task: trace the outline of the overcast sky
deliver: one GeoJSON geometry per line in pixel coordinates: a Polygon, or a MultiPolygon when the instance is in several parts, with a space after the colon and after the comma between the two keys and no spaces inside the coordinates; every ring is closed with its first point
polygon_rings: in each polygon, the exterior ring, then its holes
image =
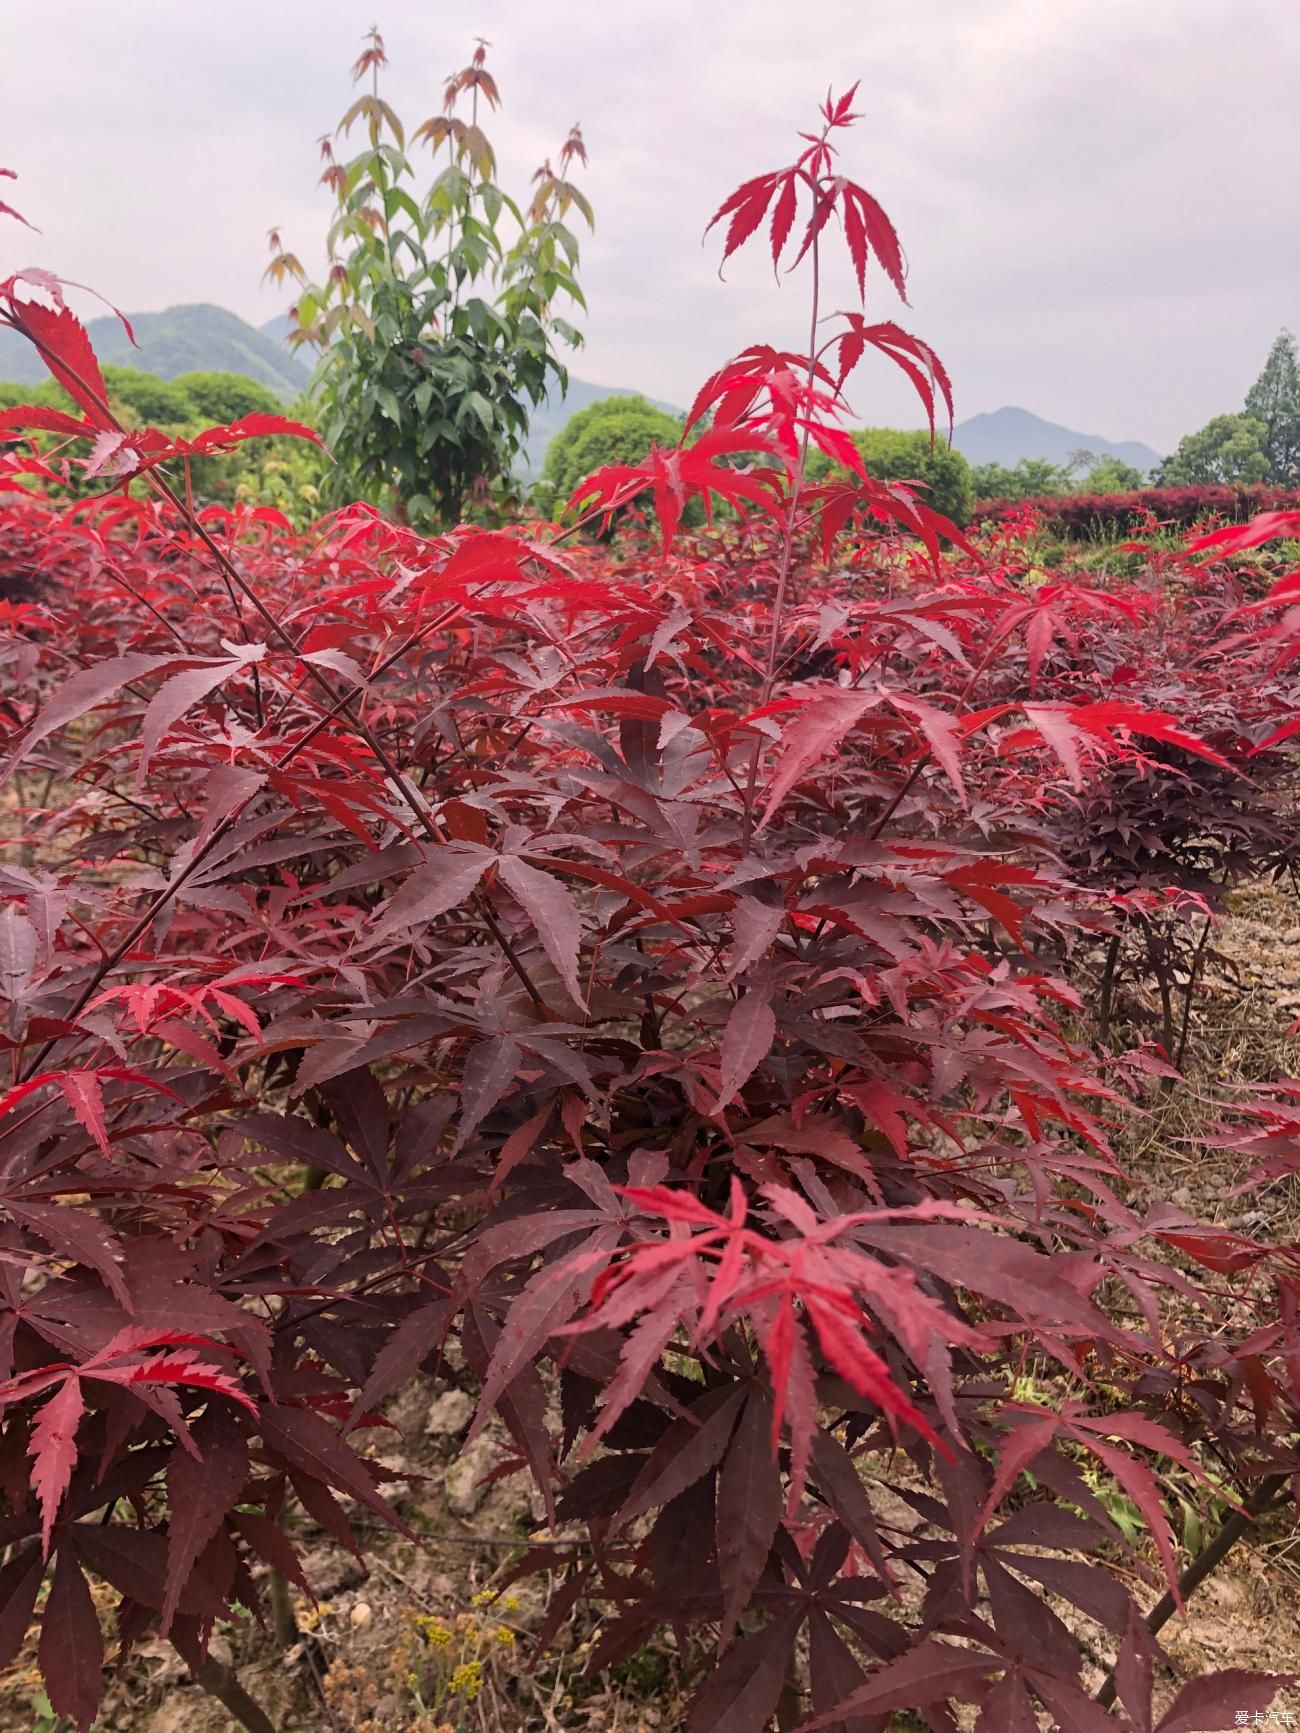
{"type": "MultiPolygon", "coordinates": [[[[521,190],[535,164],[580,120],[592,158],[582,181],[596,209],[597,233],[583,242],[587,345],[573,365],[580,376],[683,404],[718,362],[755,340],[798,341],[806,325],[805,277],[775,283],[757,251],[718,280],[716,235],[699,243],[711,212],[742,178],[788,163],[825,90],[861,80],[861,121],[845,139],[842,168],[879,198],[896,223],[910,262],[910,309],[901,310],[884,281],[869,282],[869,307],[932,341],[955,379],[958,417],[1015,403],[1082,431],[1169,448],[1183,433],[1240,404],[1280,326],[1300,326],[1300,3],[1292,0],[557,0],[373,0],[392,63],[383,90],[410,127],[438,109],[442,77],[465,62],[475,34],[487,36],[505,107],[489,124],[507,190],[521,190]]],[[[35,0],[0,0],[0,163],[19,172],[7,195],[44,233],[0,224],[0,271],[35,262],[87,283],[131,311],[207,299],[259,323],[280,309],[285,297],[260,283],[266,230],[276,223],[306,264],[319,262],[328,215],[314,145],[350,101],[349,69],[373,8],[340,0],[35,0]]],[[[916,414],[884,365],[856,376],[852,396],[860,420],[915,424],[916,414]]],[[[831,274],[831,305],[848,301],[848,274],[831,274]]]]}

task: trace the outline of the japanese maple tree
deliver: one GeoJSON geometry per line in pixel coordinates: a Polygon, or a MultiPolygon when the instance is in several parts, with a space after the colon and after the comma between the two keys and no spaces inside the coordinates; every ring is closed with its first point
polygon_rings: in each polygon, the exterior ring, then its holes
{"type": "MultiPolygon", "coordinates": [[[[86,1575],[113,1585],[124,1655],[156,1624],[213,1689],[209,1637],[234,1604],[262,1616],[262,1565],[298,1581],[302,1566],[278,1519],[291,1501],[361,1554],[348,1503],[401,1528],[400,1496],[359,1442],[400,1384],[457,1345],[482,1426],[495,1414],[556,1524],[582,1525],[585,1548],[539,1540],[511,1569],[554,1576],[545,1641],[582,1597],[607,1615],[590,1667],[615,1665],[667,1625],[698,1672],[690,1729],[882,1728],[901,1707],[948,1731],[965,1705],[982,1733],[1038,1726],[1193,1733],[1268,1704],[1282,1680],[1222,1672],[1154,1706],[1160,1644],[1143,1599],[1180,1576],[1162,1474],[1218,1475],[1250,1509],[1297,1470],[1294,1248],[1260,1242],[1245,1261],[1215,1233],[1129,1187],[1108,1135],[1149,1054],[1101,1069],[1069,1030],[1080,996],[1061,972],[1100,899],[1061,871],[1053,815],[1152,743],[1217,767],[1226,757],[1175,713],[1034,675],[1052,667],[1038,615],[912,487],[871,478],[844,428],[849,380],[870,355],[898,363],[936,421],[952,390],[930,347],[890,320],[821,322],[821,258],[840,233],[858,281],[904,286],[901,246],[879,204],[839,169],[854,94],[827,100],[793,165],[752,179],[721,206],[726,257],[766,226],[773,257],[806,264],[812,285],[807,353],[754,344],[707,381],[691,414],[707,431],[579,486],[576,524],[641,519],[624,544],[588,546],[546,524],[427,537],[354,506],[299,537],[271,510],[195,508],[175,481],[186,447],[114,422],[91,346],[52,276],[27,271],[0,284],[0,320],[32,340],[81,412],[3,411],[0,430],[63,435],[65,451],[14,449],[0,475],[24,549],[25,594],[1,601],[8,761],[23,849],[1,862],[0,1317],[0,1660],[16,1653],[48,1574],[40,1653],[53,1708],[88,1729],[99,1703],[102,1639],[86,1575]],[[69,508],[39,497],[40,481],[75,462],[106,476],[104,496],[69,508]],[[1086,1621],[1115,1664],[1098,1701],[1069,1616],[1086,1621]],[[701,538],[680,527],[688,500],[728,502],[727,524],[701,538]],[[1119,1489],[1141,1513],[1149,1544],[1125,1538],[1097,1488],[1119,1489]],[[807,486],[808,451],[832,455],[845,477],[807,486]]],[[[259,421],[200,435],[205,453],[269,431],[259,421]]]]}

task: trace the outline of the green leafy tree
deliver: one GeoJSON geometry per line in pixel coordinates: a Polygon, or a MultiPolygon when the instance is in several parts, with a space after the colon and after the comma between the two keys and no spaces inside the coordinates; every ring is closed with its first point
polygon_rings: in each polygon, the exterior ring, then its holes
{"type": "MultiPolygon", "coordinates": [[[[51,407],[66,407],[57,387],[50,384],[37,384],[0,380],[0,409],[4,409],[33,404],[51,407]]],[[[1,438],[14,438],[18,436],[5,434],[1,438]]]]}
{"type": "Polygon", "coordinates": [[[239,374],[219,371],[192,371],[177,376],[171,383],[186,393],[194,407],[192,413],[209,425],[227,425],[253,413],[284,414],[284,404],[269,388],[257,381],[239,374]]]}
{"type": "MultiPolygon", "coordinates": [[[[201,412],[184,387],[135,368],[104,364],[102,371],[111,405],[128,426],[146,425],[179,428],[195,422],[201,412]]],[[[70,395],[54,384],[37,387],[4,383],[0,388],[1,400],[7,403],[12,392],[22,393],[17,401],[45,403],[68,412],[79,412],[79,407],[70,395]]]]}
{"type": "Polygon", "coordinates": [[[1271,465],[1267,446],[1268,428],[1264,421],[1247,414],[1224,414],[1214,418],[1198,432],[1185,436],[1160,468],[1159,477],[1161,484],[1167,486],[1199,486],[1261,483],[1269,479],[1271,465]]]}
{"type": "MultiPolygon", "coordinates": [[[[347,162],[336,161],[331,140],[323,139],[324,179],[336,196],[336,213],[328,237],[329,271],[323,284],[304,287],[294,310],[298,338],[322,352],[313,388],[322,432],[337,462],[332,484],[336,498],[360,494],[415,523],[455,523],[468,509],[489,510],[508,493],[511,467],[524,446],[530,415],[551,385],[568,383],[555,343],[579,344],[580,334],[553,311],[558,296],[584,306],[577,281],[578,241],[564,219],[575,209],[591,226],[591,206],[568,177],[574,160],[587,161],[576,126],[559,152],[558,172],[546,161],[534,177],[534,193],[525,210],[497,182],[495,154],[480,124],[480,109],[499,107],[500,98],[480,41],[470,65],[447,82],[442,112],[415,128],[410,143],[426,143],[443,164],[428,190],[420,193],[402,122],[380,93],[379,74],[387,62],[382,39],[373,29],[353,70],[354,82],[369,81],[340,122],[340,134],[362,125],[367,146],[347,162]]],[[[271,277],[304,280],[301,267],[272,232],[271,277]]]]}
{"type": "Polygon", "coordinates": [[[1144,473],[1111,453],[1080,448],[1071,452],[1067,459],[1066,469],[1076,490],[1093,493],[1114,493],[1129,492],[1141,487],[1145,481],[1144,473]]]}
{"type": "MultiPolygon", "coordinates": [[[[191,372],[166,381],[141,369],[105,364],[102,369],[112,402],[118,410],[127,410],[130,423],[169,426],[226,425],[254,412],[284,414],[285,405],[269,388],[246,376],[225,372],[191,372]]],[[[76,408],[71,397],[52,384],[33,385],[0,381],[0,408],[35,402],[63,408],[76,408]]]]}
{"type": "Polygon", "coordinates": [[[1266,480],[1280,486],[1293,487],[1300,485],[1300,361],[1294,336],[1284,329],[1274,342],[1263,370],[1246,396],[1245,413],[1265,427],[1263,446],[1268,460],[1266,480]]]}
{"type": "MultiPolygon", "coordinates": [[[[903,431],[885,428],[865,428],[851,434],[870,475],[885,481],[915,481],[923,486],[925,503],[961,526],[969,519],[974,497],[971,468],[960,452],[922,431],[903,431]]],[[[806,472],[814,481],[839,468],[819,452],[810,455],[806,472]]]]}
{"type": "MultiPolygon", "coordinates": [[[[207,486],[194,485],[196,493],[229,505],[269,506],[283,513],[297,529],[305,526],[319,516],[323,473],[328,466],[316,447],[301,440],[275,438],[251,442],[242,449],[243,461],[232,472],[228,466],[225,472],[201,479],[207,486]]],[[[198,463],[215,466],[221,459],[202,459],[198,463]]]]}
{"type": "MultiPolygon", "coordinates": [[[[195,497],[227,505],[265,505],[280,511],[298,528],[319,514],[323,481],[329,470],[329,461],[316,446],[300,439],[274,437],[253,441],[241,447],[238,458],[222,457],[192,459],[190,481],[195,497]]],[[[184,388],[195,407],[196,425],[228,425],[254,413],[285,414],[285,405],[268,386],[243,375],[219,371],[195,371],[177,376],[173,383],[184,388]]],[[[310,423],[314,420],[314,407],[304,399],[289,410],[293,419],[310,423]]]]}
{"type": "Polygon", "coordinates": [[[981,500],[1020,500],[1067,493],[1073,485],[1070,470],[1046,460],[1022,458],[1012,467],[995,461],[973,466],[970,474],[974,498],[981,500]]]}
{"type": "MultiPolygon", "coordinates": [[[[302,440],[275,436],[251,441],[241,447],[238,456],[194,457],[185,463],[187,487],[199,503],[269,505],[281,511],[298,528],[319,514],[322,477],[329,464],[317,447],[302,440]]],[[[190,374],[168,382],[136,369],[106,365],[102,368],[113,409],[127,426],[152,425],[190,436],[213,424],[227,424],[259,410],[282,414],[285,406],[266,387],[243,376],[218,372],[190,374]]],[[[73,412],[77,407],[70,395],[53,383],[38,386],[0,381],[0,409],[34,403],[73,412]]],[[[73,463],[64,482],[48,486],[59,497],[77,497],[102,491],[104,478],[85,477],[73,463]]],[[[41,436],[46,448],[64,445],[61,435],[41,436]]],[[[310,419],[309,410],[295,409],[295,419],[310,419]]]]}
{"type": "Polygon", "coordinates": [[[654,446],[675,446],[681,435],[680,420],[638,395],[618,395],[598,400],[572,415],[548,445],[538,496],[547,509],[561,508],[584,477],[609,464],[639,464],[654,446]]]}
{"type": "Polygon", "coordinates": [[[107,365],[102,369],[111,404],[130,411],[127,420],[154,426],[179,427],[193,422],[199,414],[198,408],[185,389],[173,381],[167,381],[135,368],[107,365]]]}
{"type": "Polygon", "coordinates": [[[1086,470],[1079,485],[1081,491],[1100,494],[1125,493],[1140,489],[1145,483],[1146,479],[1142,471],[1111,454],[1106,453],[1095,458],[1086,470]]]}

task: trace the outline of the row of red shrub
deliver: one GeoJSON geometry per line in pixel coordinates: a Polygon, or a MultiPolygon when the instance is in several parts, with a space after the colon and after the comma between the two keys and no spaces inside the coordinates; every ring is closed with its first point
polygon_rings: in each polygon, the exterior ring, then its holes
{"type": "Polygon", "coordinates": [[[1225,486],[1149,488],[1124,493],[1042,496],[1026,500],[984,500],[976,502],[970,522],[972,526],[1006,521],[1030,511],[1048,526],[1074,539],[1089,539],[1134,528],[1145,520],[1186,528],[1213,516],[1243,523],[1258,513],[1300,507],[1300,496],[1293,491],[1263,485],[1225,486]]]}

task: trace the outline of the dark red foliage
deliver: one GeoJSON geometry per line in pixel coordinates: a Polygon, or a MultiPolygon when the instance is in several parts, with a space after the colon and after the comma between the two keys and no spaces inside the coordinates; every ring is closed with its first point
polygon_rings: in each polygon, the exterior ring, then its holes
{"type": "MultiPolygon", "coordinates": [[[[1235,775],[1242,748],[1176,655],[1156,657],[1157,606],[1125,592],[1028,593],[1010,564],[972,556],[910,490],[869,479],[804,490],[808,443],[836,448],[840,384],[822,366],[754,345],[710,382],[711,439],[589,484],[606,518],[649,487],[657,527],[632,528],[619,551],[567,548],[549,525],[422,539],[356,506],[296,538],[273,512],[186,511],[146,439],[117,440],[80,325],[9,288],[0,318],[36,333],[139,496],[60,506],[23,493],[11,510],[37,590],[0,616],[7,757],[21,837],[0,861],[0,1350],[0,1665],[21,1644],[41,1580],[52,1573],[39,1653],[55,1709],[86,1729],[97,1706],[100,1638],[85,1574],[114,1586],[124,1651],[157,1621],[193,1668],[234,1603],[261,1614],[260,1568],[300,1569],[278,1519],[292,1500],[358,1552],[350,1511],[402,1522],[363,1441],[388,1396],[456,1340],[482,1423],[497,1414],[557,1522],[585,1524],[588,1549],[538,1544],[516,1568],[556,1574],[555,1620],[583,1594],[608,1613],[590,1667],[613,1666],[665,1624],[700,1677],[689,1728],[741,1733],[798,1723],[875,1731],[901,1706],[950,1731],[955,1703],[979,1705],[979,1728],[1151,1729],[1158,1649],[1135,1599],[1178,1569],[1161,1475],[1170,1462],[1246,1490],[1258,1476],[1295,1472],[1300,1384],[1293,1249],[1259,1243],[1224,1324],[1223,1282],[1242,1266],[1212,1247],[1212,1288],[1185,1273],[1210,1231],[1128,1189],[1107,1133],[1148,1056],[1101,1070],[1067,1029],[1069,949],[1111,919],[1112,880],[1060,867],[1068,814],[1153,761],[1235,775]],[[1083,1690],[1081,1647],[1047,1597],[1077,1609],[1115,1658],[1120,1710],[1110,1716],[1083,1690]],[[679,514],[688,491],[720,491],[750,517],[684,545],[679,514]],[[1150,1553],[1127,1544],[1096,1488],[1122,1490],[1150,1527],[1150,1553]],[[1160,679],[1118,677],[1121,648],[1147,656],[1160,679]],[[1052,1408],[1025,1399],[1027,1375],[1053,1388],[1052,1408]]],[[[853,117],[829,98],[811,152],[728,200],[730,252],[773,205],[775,254],[790,231],[789,188],[811,200],[803,250],[817,252],[837,213],[859,274],[869,251],[894,278],[901,255],[878,205],[829,170],[829,136],[853,117]]],[[[1290,669],[1274,613],[1241,607],[1221,627],[1215,691],[1290,669]]],[[[1228,1726],[1280,1683],[1228,1673],[1192,1682],[1158,1726],[1228,1726]]],[[[849,349],[883,346],[932,404],[947,378],[920,342],[848,324],[849,349]]],[[[11,486],[38,486],[42,460],[9,456],[11,486]]]]}
{"type": "Polygon", "coordinates": [[[1126,532],[1148,521],[1178,528],[1189,528],[1215,516],[1241,524],[1257,514],[1300,507],[1300,494],[1262,484],[1237,486],[1151,487],[1124,493],[1049,495],[1018,501],[978,500],[971,515],[972,526],[1005,522],[1027,511],[1057,533],[1084,540],[1126,532]]]}
{"type": "Polygon", "coordinates": [[[1114,927],[1102,993],[1104,1040],[1126,975],[1156,986],[1163,1010],[1159,1031],[1169,1054],[1176,1053],[1175,998],[1190,987],[1227,894],[1246,878],[1291,878],[1300,859],[1300,833],[1294,820],[1297,784],[1293,720],[1300,697],[1300,676],[1291,621],[1292,593],[1286,579],[1254,601],[1220,556],[1259,543],[1248,528],[1205,537],[1188,552],[1153,552],[1147,542],[1127,543],[1116,552],[1117,565],[1138,564],[1138,578],[1095,576],[1086,584],[1066,574],[1034,588],[1023,605],[1026,626],[983,677],[983,688],[1019,698],[1053,694],[1098,707],[1140,701],[1179,721],[1182,730],[1147,731],[1139,752],[1109,762],[1046,815],[1061,861],[1073,880],[1110,893],[1114,927]]]}

